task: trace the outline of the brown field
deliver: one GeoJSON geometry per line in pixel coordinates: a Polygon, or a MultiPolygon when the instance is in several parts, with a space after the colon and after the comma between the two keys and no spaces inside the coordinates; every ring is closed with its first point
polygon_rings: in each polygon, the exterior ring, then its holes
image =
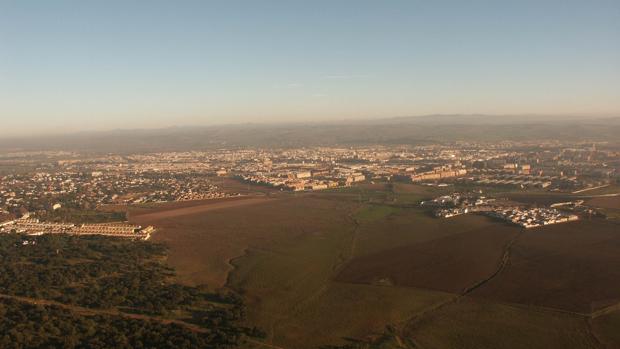
{"type": "Polygon", "coordinates": [[[592,320],[592,328],[594,333],[607,348],[620,348],[620,311],[617,311],[598,317],[592,320]]]}
{"type": "Polygon", "coordinates": [[[224,192],[231,193],[236,193],[244,195],[250,195],[260,193],[267,195],[274,193],[280,192],[280,190],[275,188],[264,185],[260,185],[244,182],[238,179],[226,177],[211,177],[210,179],[218,186],[220,190],[224,192]]]}
{"type": "MultiPolygon", "coordinates": [[[[449,235],[436,234],[436,238],[428,239],[429,230],[422,230],[420,234],[426,236],[421,242],[387,249],[380,252],[357,257],[350,261],[338,276],[338,280],[344,282],[409,286],[458,293],[493,274],[499,266],[506,244],[520,232],[518,228],[497,224],[488,225],[486,217],[466,216],[453,218],[453,227],[439,225],[433,232],[442,232],[449,235]]],[[[411,234],[416,235],[415,220],[411,224],[411,234]]]]}
{"type": "Polygon", "coordinates": [[[519,238],[511,250],[510,261],[504,270],[492,280],[473,292],[474,296],[502,301],[554,308],[584,313],[590,312],[620,301],[620,230],[618,225],[601,219],[582,221],[528,230],[519,238]]]}
{"type": "Polygon", "coordinates": [[[187,209],[170,207],[165,210],[132,217],[140,224],[154,224],[159,229],[153,240],[166,243],[169,247],[169,263],[175,267],[180,281],[190,284],[208,284],[215,288],[225,285],[243,294],[247,305],[248,325],[256,325],[268,331],[268,341],[291,348],[316,348],[321,345],[344,343],[343,338],[379,333],[390,323],[403,321],[419,310],[450,297],[445,293],[407,288],[344,284],[333,281],[334,275],[354,252],[356,227],[352,218],[360,204],[346,200],[328,200],[302,195],[298,197],[284,195],[277,199],[269,199],[257,204],[222,208],[215,210],[208,209],[179,216],[169,213],[187,209]]]}
{"type": "Polygon", "coordinates": [[[278,323],[275,335],[275,342],[287,348],[319,348],[324,345],[345,344],[347,338],[365,338],[378,335],[384,331],[386,324],[397,324],[405,321],[427,307],[445,301],[450,295],[438,292],[409,288],[346,284],[333,282],[329,284],[319,296],[310,300],[304,307],[297,309],[285,320],[278,323]]]}
{"type": "Polygon", "coordinates": [[[153,236],[153,241],[166,243],[169,247],[169,263],[177,269],[179,279],[189,284],[207,284],[212,287],[221,287],[225,285],[229,271],[233,269],[229,261],[244,254],[245,250],[249,248],[261,249],[283,238],[296,238],[320,233],[327,226],[346,226],[348,207],[324,200],[288,198],[279,199],[254,198],[242,200],[228,200],[203,206],[188,207],[139,215],[132,215],[131,221],[144,225],[149,224],[155,225],[158,230],[153,236]]]}
{"type": "Polygon", "coordinates": [[[209,200],[191,201],[164,204],[155,208],[151,208],[133,209],[130,211],[131,215],[131,220],[135,222],[156,222],[165,219],[173,218],[190,215],[197,215],[211,211],[251,205],[260,204],[272,199],[264,197],[254,197],[249,196],[245,197],[240,197],[228,198],[209,200]]]}
{"type": "Polygon", "coordinates": [[[377,215],[381,206],[371,208],[370,212],[362,211],[357,213],[358,220],[362,223],[359,230],[358,239],[355,253],[356,257],[372,254],[399,247],[423,243],[449,236],[456,235],[472,230],[486,227],[497,226],[496,221],[475,215],[467,215],[446,219],[438,219],[434,217],[427,211],[416,209],[385,210],[382,216],[377,215]]]}
{"type": "Polygon", "coordinates": [[[549,205],[560,202],[565,202],[574,200],[579,199],[579,195],[575,194],[562,193],[542,192],[539,193],[535,192],[531,192],[523,192],[507,193],[505,196],[509,199],[516,202],[520,203],[536,205],[549,205]]]}
{"type": "Polygon", "coordinates": [[[615,196],[613,197],[600,197],[591,199],[586,202],[587,205],[597,208],[618,209],[620,209],[620,196],[615,196]]]}
{"type": "Polygon", "coordinates": [[[347,210],[328,210],[321,214],[318,207],[343,207],[344,203],[333,200],[319,200],[306,197],[298,200],[311,200],[320,206],[306,206],[304,214],[317,220],[307,222],[306,228],[314,234],[283,235],[276,238],[262,248],[249,248],[245,255],[234,260],[235,269],[229,274],[228,286],[242,293],[247,301],[249,322],[267,330],[269,341],[287,348],[316,348],[321,345],[344,343],[343,338],[364,336],[381,332],[387,324],[404,321],[414,313],[451,297],[446,293],[410,288],[350,284],[335,282],[333,278],[354,252],[356,244],[356,229],[350,214],[359,211],[350,204],[347,210]]]}
{"type": "Polygon", "coordinates": [[[483,216],[469,215],[437,220],[414,203],[433,194],[435,189],[413,185],[391,185],[379,184],[315,193],[282,194],[148,206],[132,211],[131,220],[142,225],[152,224],[159,228],[152,239],[169,245],[169,263],[176,268],[179,280],[190,285],[206,284],[214,288],[226,287],[240,292],[247,306],[247,325],[260,327],[267,332],[266,342],[285,349],[318,348],[322,345],[347,343],[347,338],[364,338],[381,334],[387,324],[394,325],[404,341],[410,340],[425,348],[587,348],[598,347],[594,335],[605,343],[618,343],[613,331],[618,322],[616,312],[592,319],[592,333],[585,317],[570,312],[590,312],[620,301],[620,241],[617,224],[600,219],[525,230],[483,216]],[[450,302],[466,289],[485,280],[490,280],[455,302],[450,302]],[[510,247],[507,262],[504,266],[506,247],[510,247]]]}
{"type": "Polygon", "coordinates": [[[480,349],[524,348],[535,349],[599,348],[598,342],[590,332],[585,318],[558,313],[542,311],[493,303],[481,300],[466,298],[445,306],[425,316],[409,326],[405,331],[407,337],[412,338],[419,347],[431,349],[440,348],[480,349]]]}

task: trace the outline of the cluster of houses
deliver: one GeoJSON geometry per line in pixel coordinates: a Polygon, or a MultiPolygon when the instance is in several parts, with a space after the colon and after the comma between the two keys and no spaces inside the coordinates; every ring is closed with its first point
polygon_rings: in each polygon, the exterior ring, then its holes
{"type": "Polygon", "coordinates": [[[526,228],[531,228],[553,224],[575,221],[579,219],[578,215],[565,213],[554,208],[553,204],[551,208],[522,208],[511,205],[508,208],[506,202],[498,201],[493,198],[489,198],[472,194],[467,194],[453,193],[453,194],[441,196],[429,201],[423,201],[420,205],[435,208],[434,215],[441,218],[448,218],[468,213],[479,212],[519,225],[526,228]]]}
{"type": "Polygon", "coordinates": [[[144,227],[123,223],[82,224],[62,223],[42,222],[35,218],[27,218],[27,217],[0,223],[0,233],[18,233],[30,235],[55,234],[84,235],[100,235],[145,240],[149,239],[151,234],[154,230],[153,226],[144,227]]]}
{"type": "Polygon", "coordinates": [[[548,225],[575,221],[579,219],[578,215],[570,214],[566,214],[555,209],[543,208],[536,208],[524,209],[515,208],[511,209],[499,210],[489,212],[488,215],[502,219],[526,228],[533,228],[548,225]]]}
{"type": "Polygon", "coordinates": [[[226,197],[236,194],[222,191],[206,174],[194,172],[190,170],[137,170],[119,167],[109,170],[83,171],[79,169],[68,170],[63,167],[60,171],[40,172],[29,174],[16,174],[0,176],[0,215],[4,211],[16,212],[22,208],[30,212],[56,210],[62,207],[87,208],[107,204],[121,204],[198,200],[226,197]]]}
{"type": "Polygon", "coordinates": [[[492,210],[495,199],[472,194],[451,193],[453,194],[441,196],[429,201],[423,201],[420,205],[425,206],[436,207],[434,213],[436,217],[448,218],[472,212],[484,212],[492,210]]]}

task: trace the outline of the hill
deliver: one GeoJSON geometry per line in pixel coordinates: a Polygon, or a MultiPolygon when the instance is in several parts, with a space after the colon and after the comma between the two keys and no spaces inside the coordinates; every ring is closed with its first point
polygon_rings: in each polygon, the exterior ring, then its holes
{"type": "Polygon", "coordinates": [[[516,116],[464,115],[430,115],[426,116],[389,118],[373,120],[312,123],[249,124],[151,129],[117,130],[60,135],[0,138],[0,150],[79,150],[97,152],[139,152],[196,150],[229,147],[273,147],[332,146],[348,146],[364,144],[425,144],[464,141],[538,140],[542,139],[615,141],[620,133],[620,118],[590,118],[539,116],[532,115],[516,116]]]}

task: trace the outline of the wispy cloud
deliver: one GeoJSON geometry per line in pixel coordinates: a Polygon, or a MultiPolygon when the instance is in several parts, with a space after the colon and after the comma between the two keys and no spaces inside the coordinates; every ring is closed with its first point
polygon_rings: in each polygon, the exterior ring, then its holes
{"type": "Polygon", "coordinates": [[[325,75],[321,77],[321,79],[328,80],[345,80],[360,79],[364,79],[369,78],[372,76],[365,74],[328,74],[330,75],[325,75]]]}
{"type": "Polygon", "coordinates": [[[299,82],[292,82],[288,83],[282,83],[274,84],[273,87],[279,89],[295,89],[299,88],[304,87],[304,84],[299,82]]]}

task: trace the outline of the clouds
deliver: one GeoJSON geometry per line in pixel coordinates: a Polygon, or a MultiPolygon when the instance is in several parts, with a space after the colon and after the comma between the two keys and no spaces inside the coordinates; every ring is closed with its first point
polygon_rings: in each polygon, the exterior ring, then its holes
{"type": "Polygon", "coordinates": [[[320,76],[322,80],[350,80],[367,79],[371,77],[371,75],[367,74],[331,74],[329,75],[320,76]]]}

